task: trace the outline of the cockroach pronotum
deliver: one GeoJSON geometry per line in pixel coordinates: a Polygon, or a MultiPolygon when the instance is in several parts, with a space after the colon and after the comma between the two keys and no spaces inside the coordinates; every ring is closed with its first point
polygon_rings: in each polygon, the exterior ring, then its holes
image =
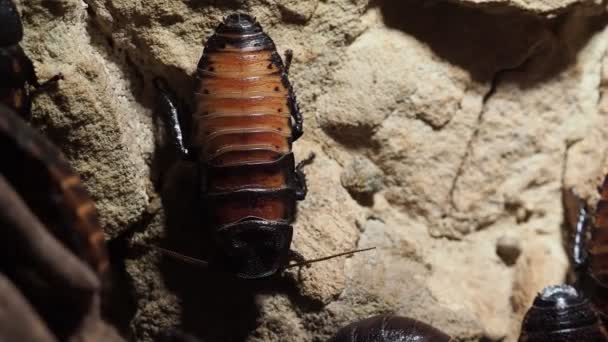
{"type": "Polygon", "coordinates": [[[567,342],[571,341],[604,342],[608,341],[608,335],[598,315],[587,298],[573,287],[568,285],[557,285],[545,288],[535,299],[531,307],[526,314],[523,321],[519,342],[567,342]]]}
{"type": "Polygon", "coordinates": [[[13,0],[0,0],[0,75],[2,75],[2,79],[0,79],[0,102],[12,108],[20,114],[24,119],[29,120],[31,116],[30,110],[31,104],[31,98],[34,93],[30,93],[27,85],[35,87],[37,91],[44,89],[53,84],[64,76],[60,74],[56,75],[45,82],[41,84],[38,79],[32,62],[19,45],[23,37],[23,29],[22,22],[13,0]]]}
{"type": "Polygon", "coordinates": [[[580,206],[579,218],[576,226],[571,257],[576,278],[576,287],[580,290],[587,296],[605,324],[608,322],[608,174],[604,179],[602,186],[598,187],[600,198],[596,206],[595,213],[593,216],[589,215],[587,207],[579,198],[580,206]],[[588,235],[590,229],[590,239],[588,235]]]}
{"type": "Polygon", "coordinates": [[[183,156],[196,161],[201,171],[201,193],[208,220],[213,228],[214,248],[210,263],[241,278],[260,278],[269,276],[286,267],[291,259],[299,260],[299,265],[319,260],[304,261],[300,255],[290,249],[297,200],[304,200],[307,192],[306,182],[302,167],[312,160],[313,155],[295,166],[292,144],[303,134],[303,120],[288,75],[292,57],[291,51],[286,51],[285,64],[277,51],[274,43],[255,19],[246,14],[232,14],[225,19],[207,41],[197,69],[196,111],[193,115],[190,144],[184,142],[175,98],[163,80],[156,79],[155,84],[161,95],[161,107],[168,115],[176,147],[183,156]]]}
{"type": "Polygon", "coordinates": [[[392,315],[378,315],[356,322],[350,324],[340,329],[328,342],[398,342],[405,341],[428,342],[454,342],[455,340],[441,331],[425,323],[409,318],[392,315]]]}
{"type": "Polygon", "coordinates": [[[0,271],[13,280],[40,314],[60,337],[77,327],[84,312],[88,312],[102,282],[108,278],[109,264],[104,237],[94,203],[81,183],[79,176],[74,172],[60,151],[27,123],[13,110],[0,103],[0,155],[6,162],[0,164],[0,224],[3,228],[2,245],[0,249],[0,271]],[[71,308],[75,310],[57,315],[57,307],[71,308]]]}

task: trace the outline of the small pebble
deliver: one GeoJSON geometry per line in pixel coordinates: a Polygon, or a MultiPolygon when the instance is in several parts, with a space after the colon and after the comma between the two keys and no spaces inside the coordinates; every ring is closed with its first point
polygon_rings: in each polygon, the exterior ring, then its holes
{"type": "Polygon", "coordinates": [[[496,247],[496,253],[506,265],[511,266],[515,264],[522,251],[521,248],[520,242],[517,238],[510,236],[504,235],[497,240],[496,247]]]}
{"type": "Polygon", "coordinates": [[[383,173],[373,162],[366,158],[361,156],[357,156],[343,170],[340,178],[342,186],[349,191],[352,195],[372,195],[380,190],[383,185],[383,173]]]}

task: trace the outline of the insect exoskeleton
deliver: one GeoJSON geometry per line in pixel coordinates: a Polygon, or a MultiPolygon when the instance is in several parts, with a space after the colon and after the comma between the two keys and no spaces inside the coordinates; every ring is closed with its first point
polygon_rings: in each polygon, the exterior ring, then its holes
{"type": "Polygon", "coordinates": [[[456,340],[439,330],[425,323],[409,318],[392,315],[378,315],[352,323],[340,329],[335,336],[331,338],[328,342],[399,342],[403,341],[430,342],[452,342],[456,340]]]}
{"type": "Polygon", "coordinates": [[[29,91],[28,85],[41,90],[54,83],[63,77],[60,74],[53,77],[47,81],[41,84],[38,79],[32,62],[22,49],[19,44],[23,38],[23,26],[19,14],[15,5],[12,0],[0,0],[0,76],[0,102],[8,106],[18,112],[24,119],[28,120],[31,116],[30,110],[31,104],[31,98],[35,93],[29,91]]]}
{"type": "Polygon", "coordinates": [[[302,133],[302,118],[287,74],[292,55],[288,53],[285,65],[272,40],[252,17],[246,14],[232,14],[226,18],[207,41],[197,69],[198,89],[196,96],[197,108],[193,116],[192,138],[188,145],[184,143],[173,96],[161,79],[156,84],[162,95],[161,106],[170,114],[169,118],[178,150],[196,161],[201,170],[201,194],[207,220],[212,228],[215,249],[211,257],[211,265],[244,278],[259,278],[274,274],[289,261],[290,256],[295,255],[290,249],[293,231],[291,224],[295,218],[295,201],[305,199],[306,186],[301,164],[296,167],[291,149],[292,144],[302,133]]]}
{"type": "Polygon", "coordinates": [[[31,210],[58,240],[62,241],[72,252],[85,260],[102,279],[106,278],[109,266],[104,237],[94,203],[82,184],[79,176],[73,170],[61,152],[45,138],[21,119],[13,110],[0,104],[0,156],[8,162],[0,163],[0,173],[19,194],[31,210]]]}
{"type": "Polygon", "coordinates": [[[594,215],[589,215],[586,203],[573,192],[570,192],[572,198],[577,202],[580,209],[574,235],[571,253],[571,257],[576,280],[576,287],[586,295],[604,322],[608,322],[608,197],[608,177],[607,175],[599,188],[600,198],[596,205],[594,215]]]}
{"type": "Polygon", "coordinates": [[[215,228],[217,253],[215,262],[241,277],[254,278],[267,276],[274,273],[288,262],[293,229],[290,223],[294,220],[296,200],[303,199],[306,191],[303,174],[296,171],[290,145],[302,132],[291,123],[300,121],[298,110],[285,68],[272,40],[251,16],[243,14],[235,14],[227,17],[206,43],[204,53],[198,65],[199,89],[197,93],[197,108],[193,120],[192,146],[198,151],[198,161],[207,169],[202,189],[204,201],[209,210],[209,218],[215,228]]]}
{"type": "MultiPolygon", "coordinates": [[[[303,120],[288,75],[293,54],[288,50],[284,61],[276,50],[275,44],[254,18],[246,14],[237,13],[227,16],[207,41],[197,69],[196,111],[192,115],[191,141],[184,141],[175,97],[162,79],[155,79],[155,84],[161,95],[160,99],[161,111],[166,112],[176,148],[182,156],[195,161],[199,167],[202,205],[205,209],[205,217],[212,231],[214,249],[210,257],[210,265],[243,278],[260,278],[270,276],[285,268],[323,260],[329,257],[306,261],[302,256],[290,249],[297,201],[305,198],[307,191],[305,176],[301,168],[311,161],[314,155],[295,165],[292,145],[302,134],[303,120]],[[297,264],[288,265],[290,259],[300,260],[297,264]]],[[[359,251],[351,251],[330,256],[348,255],[359,251]]],[[[174,252],[163,250],[165,254],[180,257],[174,252]]]]}
{"type": "Polygon", "coordinates": [[[538,294],[523,320],[519,342],[546,342],[573,341],[602,342],[608,341],[608,336],[596,312],[590,304],[589,300],[573,287],[568,285],[557,285],[547,287],[538,294]]]}
{"type": "Polygon", "coordinates": [[[587,244],[587,252],[588,256],[587,265],[583,270],[580,276],[583,291],[590,299],[593,305],[598,311],[604,322],[608,321],[608,176],[606,176],[601,187],[598,188],[601,197],[596,206],[591,232],[591,237],[587,244]]]}

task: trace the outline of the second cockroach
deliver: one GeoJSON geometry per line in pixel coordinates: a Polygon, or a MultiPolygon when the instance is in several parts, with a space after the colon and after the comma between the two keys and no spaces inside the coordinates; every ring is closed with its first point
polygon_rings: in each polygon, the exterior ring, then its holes
{"type": "Polygon", "coordinates": [[[439,330],[425,323],[409,318],[392,315],[379,315],[349,324],[338,331],[328,342],[398,342],[402,341],[437,342],[452,342],[456,340],[439,330]]]}
{"type": "Polygon", "coordinates": [[[63,340],[80,322],[84,313],[88,312],[95,297],[107,283],[109,266],[104,237],[94,204],[77,175],[57,148],[23,120],[12,109],[0,104],[0,154],[6,162],[0,163],[0,224],[2,231],[0,254],[0,273],[18,286],[19,290],[36,309],[52,330],[63,340]],[[63,308],[67,311],[57,315],[57,308],[63,308]]]}
{"type": "Polygon", "coordinates": [[[598,189],[600,196],[593,215],[589,214],[587,207],[582,200],[578,199],[580,209],[578,221],[576,225],[571,255],[572,262],[576,279],[576,287],[587,296],[605,324],[608,320],[608,206],[608,176],[606,176],[602,184],[598,189]]]}

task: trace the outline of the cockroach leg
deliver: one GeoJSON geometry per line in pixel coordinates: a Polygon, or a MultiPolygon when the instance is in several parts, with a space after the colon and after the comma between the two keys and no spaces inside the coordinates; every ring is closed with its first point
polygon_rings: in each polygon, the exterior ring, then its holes
{"type": "Polygon", "coordinates": [[[289,252],[288,256],[289,260],[294,261],[299,264],[302,263],[302,264],[306,263],[307,260],[306,259],[303,255],[296,251],[290,249],[289,252]]]}
{"type": "Polygon", "coordinates": [[[295,195],[297,200],[302,200],[305,198],[308,191],[305,172],[303,172],[303,168],[308,165],[312,163],[316,155],[312,151],[307,158],[303,160],[298,163],[295,169],[294,179],[296,184],[296,190],[295,195]]]}
{"type": "Polygon", "coordinates": [[[588,212],[586,207],[583,203],[579,210],[579,214],[578,219],[575,230],[573,248],[572,252],[572,256],[574,268],[576,273],[584,272],[584,270],[587,266],[588,255],[586,250],[587,234],[590,223],[588,212]]]}
{"type": "Polygon", "coordinates": [[[284,57],[285,61],[284,68],[285,66],[284,72],[287,74],[289,74],[290,67],[293,59],[293,50],[289,49],[287,49],[284,53],[284,57]]]}
{"type": "Polygon", "coordinates": [[[291,114],[294,121],[292,124],[292,141],[296,142],[295,141],[303,135],[303,118],[302,114],[299,109],[295,95],[292,94],[292,96],[290,100],[293,104],[293,109],[291,114]]]}
{"type": "Polygon", "coordinates": [[[183,131],[179,118],[179,111],[175,97],[175,96],[169,88],[165,80],[158,78],[154,78],[154,84],[160,95],[160,110],[166,118],[168,126],[168,129],[172,137],[174,146],[176,150],[184,160],[189,160],[191,156],[189,150],[185,145],[183,131]]]}

